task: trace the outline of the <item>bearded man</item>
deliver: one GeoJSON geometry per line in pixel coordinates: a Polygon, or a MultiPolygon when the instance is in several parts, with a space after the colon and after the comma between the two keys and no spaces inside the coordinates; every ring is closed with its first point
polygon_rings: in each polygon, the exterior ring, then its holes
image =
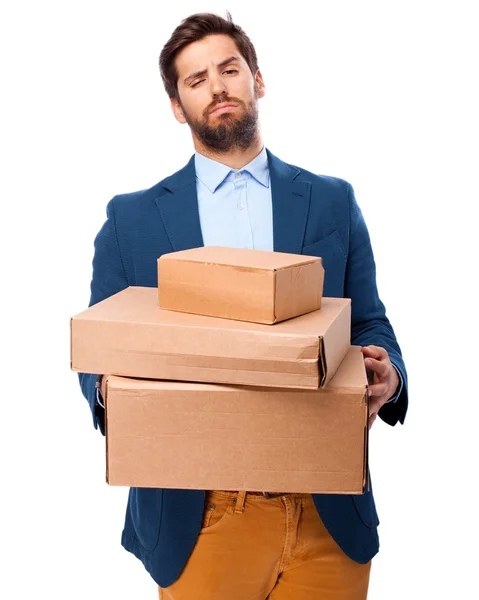
{"type": "MultiPolygon", "coordinates": [[[[407,408],[407,376],[401,352],[377,289],[374,259],[367,228],[350,184],[341,179],[315,174],[282,161],[263,145],[258,122],[258,103],[266,91],[253,43],[228,13],[226,19],[210,13],[193,15],[180,22],[161,52],[160,71],[175,119],[190,127],[195,152],[185,167],[147,190],[116,196],[108,203],[106,221],[96,237],[90,306],[130,286],[157,286],[157,260],[162,254],[207,245],[238,247],[320,256],[325,269],[324,296],[352,298],[351,344],[362,346],[367,369],[372,377],[369,427],[378,416],[391,426],[404,421],[407,408]]],[[[359,600],[366,599],[372,558],[378,551],[377,516],[372,489],[359,496],[212,490],[186,490],[130,488],[122,541],[124,548],[140,559],[159,587],[160,598],[171,600],[359,600]]],[[[104,409],[102,399],[102,375],[79,374],[82,390],[90,405],[95,426],[104,434],[104,409]]]]}

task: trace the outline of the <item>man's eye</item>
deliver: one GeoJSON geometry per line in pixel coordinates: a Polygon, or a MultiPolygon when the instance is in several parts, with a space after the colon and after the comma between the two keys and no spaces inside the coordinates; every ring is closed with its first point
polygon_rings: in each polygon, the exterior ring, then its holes
{"type": "MultiPolygon", "coordinates": [[[[223,72],[225,74],[229,74],[236,73],[239,71],[236,69],[229,69],[223,72]]],[[[200,80],[191,85],[192,89],[193,88],[197,86],[205,80],[203,79],[204,80],[200,80]]]]}

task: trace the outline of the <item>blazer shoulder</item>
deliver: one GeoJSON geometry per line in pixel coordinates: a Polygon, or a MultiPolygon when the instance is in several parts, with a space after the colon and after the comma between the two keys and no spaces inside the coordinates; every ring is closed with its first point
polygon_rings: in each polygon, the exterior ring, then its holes
{"type": "Polygon", "coordinates": [[[343,237],[346,236],[345,230],[349,223],[351,207],[351,200],[353,193],[351,184],[346,180],[342,178],[329,175],[314,173],[301,167],[291,165],[297,172],[295,181],[307,182],[310,186],[311,191],[310,196],[310,216],[313,220],[318,220],[327,221],[327,217],[336,224],[336,228],[343,237]]]}
{"type": "Polygon", "coordinates": [[[291,179],[295,181],[301,181],[312,184],[313,189],[319,189],[324,192],[325,191],[335,192],[340,194],[349,193],[350,183],[341,178],[322,174],[314,173],[309,170],[294,164],[284,161],[275,155],[267,148],[270,170],[272,169],[277,178],[291,179]]]}
{"type": "Polygon", "coordinates": [[[132,208],[137,208],[142,206],[149,205],[154,201],[169,191],[175,190],[187,185],[190,181],[194,181],[194,154],[190,159],[187,165],[153,185],[152,187],[133,192],[117,195],[110,201],[114,206],[120,210],[127,211],[132,208]]]}
{"type": "Polygon", "coordinates": [[[115,195],[108,203],[109,207],[113,206],[116,213],[118,212],[122,214],[135,210],[147,205],[151,205],[153,201],[164,193],[166,184],[171,177],[167,177],[162,180],[151,187],[140,190],[115,195]]]}
{"type": "Polygon", "coordinates": [[[349,208],[352,192],[352,187],[350,183],[344,179],[339,177],[314,173],[299,166],[291,165],[298,172],[295,181],[302,181],[311,184],[311,201],[314,205],[319,204],[324,207],[326,205],[330,206],[332,211],[340,215],[349,213],[349,208]]]}
{"type": "Polygon", "coordinates": [[[298,166],[291,165],[299,171],[297,178],[304,181],[308,181],[313,184],[313,186],[323,191],[330,191],[331,193],[348,194],[351,186],[349,182],[344,179],[339,177],[315,173],[298,166]]]}

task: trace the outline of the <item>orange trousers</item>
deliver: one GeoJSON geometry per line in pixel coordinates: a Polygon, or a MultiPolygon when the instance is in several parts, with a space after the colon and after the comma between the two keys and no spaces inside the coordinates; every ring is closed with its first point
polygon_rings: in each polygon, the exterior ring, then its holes
{"type": "Polygon", "coordinates": [[[344,554],[323,525],[310,494],[289,494],[274,498],[243,492],[207,491],[202,526],[195,548],[178,580],[166,588],[159,588],[160,600],[365,600],[367,596],[371,562],[363,565],[357,563],[344,554]]]}

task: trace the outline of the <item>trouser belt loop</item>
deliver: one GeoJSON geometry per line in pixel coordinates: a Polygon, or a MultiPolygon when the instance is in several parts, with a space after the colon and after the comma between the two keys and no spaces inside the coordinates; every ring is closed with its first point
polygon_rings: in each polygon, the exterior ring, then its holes
{"type": "Polygon", "coordinates": [[[247,492],[242,490],[238,492],[238,495],[236,500],[234,512],[239,513],[244,512],[244,507],[246,495],[247,492]]]}

